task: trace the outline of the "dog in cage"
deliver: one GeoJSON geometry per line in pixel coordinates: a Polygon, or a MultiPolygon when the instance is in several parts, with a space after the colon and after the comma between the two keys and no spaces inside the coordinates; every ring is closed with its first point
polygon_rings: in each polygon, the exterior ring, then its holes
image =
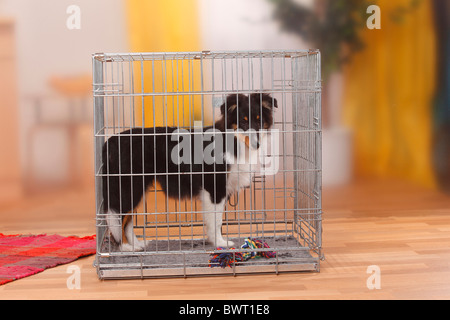
{"type": "Polygon", "coordinates": [[[104,143],[102,151],[102,177],[104,211],[108,228],[113,238],[120,246],[120,251],[142,251],[145,247],[145,241],[138,240],[134,232],[132,217],[134,210],[142,200],[147,189],[158,182],[165,195],[173,199],[196,198],[201,199],[206,238],[208,242],[216,247],[233,247],[233,242],[225,239],[222,234],[223,213],[229,196],[243,188],[249,187],[255,174],[247,160],[257,153],[273,124],[273,116],[274,108],[278,108],[277,100],[267,93],[252,93],[248,95],[242,94],[229,94],[220,108],[220,118],[211,126],[202,128],[202,133],[211,135],[211,139],[198,139],[197,133],[192,128],[181,133],[178,127],[143,127],[133,128],[111,137],[104,143]],[[205,150],[212,145],[210,141],[214,141],[212,156],[212,161],[204,156],[205,150]],[[180,140],[188,141],[189,148],[180,151],[180,140]],[[189,161],[179,161],[185,158],[189,161]]]}

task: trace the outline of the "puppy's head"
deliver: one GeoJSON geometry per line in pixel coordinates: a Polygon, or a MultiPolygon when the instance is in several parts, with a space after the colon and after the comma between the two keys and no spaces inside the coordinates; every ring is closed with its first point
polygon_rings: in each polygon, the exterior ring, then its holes
{"type": "MultiPolygon", "coordinates": [[[[273,124],[273,109],[278,108],[278,104],[276,99],[271,97],[268,93],[254,93],[250,95],[250,102],[252,118],[256,118],[256,121],[259,126],[258,130],[261,129],[270,129],[273,124]],[[256,116],[253,115],[256,114],[256,116]]],[[[256,129],[252,123],[252,128],[256,129]]]]}
{"type": "Polygon", "coordinates": [[[230,95],[228,96],[226,102],[221,107],[221,112],[224,117],[226,117],[225,121],[227,129],[239,130],[244,138],[246,145],[254,149],[258,149],[260,145],[260,130],[264,129],[267,130],[271,128],[273,124],[273,107],[278,108],[277,100],[266,93],[254,93],[248,96],[242,94],[230,95]]]}

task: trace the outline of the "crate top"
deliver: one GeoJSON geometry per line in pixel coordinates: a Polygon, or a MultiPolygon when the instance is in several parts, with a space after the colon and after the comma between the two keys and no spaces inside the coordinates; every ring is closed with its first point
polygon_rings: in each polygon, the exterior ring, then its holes
{"type": "Polygon", "coordinates": [[[310,49],[308,50],[271,50],[249,51],[210,51],[188,52],[152,52],[138,53],[140,52],[132,53],[96,53],[92,55],[94,59],[104,62],[142,61],[165,60],[194,59],[198,60],[205,59],[225,59],[248,58],[295,58],[304,56],[315,55],[319,53],[319,49],[310,49]]]}

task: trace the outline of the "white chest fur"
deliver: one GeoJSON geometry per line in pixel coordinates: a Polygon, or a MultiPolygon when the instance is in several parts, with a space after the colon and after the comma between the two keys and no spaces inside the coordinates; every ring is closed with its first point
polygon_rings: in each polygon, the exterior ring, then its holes
{"type": "Polygon", "coordinates": [[[231,164],[228,171],[227,182],[227,193],[230,194],[234,192],[238,191],[242,188],[249,187],[255,174],[255,173],[259,171],[258,158],[258,150],[254,150],[249,148],[243,143],[239,141],[238,146],[239,150],[237,158],[229,154],[226,155],[227,159],[227,163],[231,164]]]}

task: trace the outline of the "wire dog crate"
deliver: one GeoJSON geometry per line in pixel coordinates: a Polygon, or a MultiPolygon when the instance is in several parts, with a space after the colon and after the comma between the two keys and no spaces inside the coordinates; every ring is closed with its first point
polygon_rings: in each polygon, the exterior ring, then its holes
{"type": "MultiPolygon", "coordinates": [[[[100,279],[163,277],[183,277],[195,275],[235,275],[245,273],[271,273],[309,271],[319,271],[322,252],[321,163],[321,85],[320,54],[319,50],[289,51],[204,52],[93,54],[93,76],[97,251],[95,265],[100,279]],[[234,247],[218,248],[208,242],[205,237],[204,213],[200,200],[195,198],[168,197],[157,183],[147,190],[139,204],[132,212],[119,212],[118,215],[131,215],[135,234],[146,246],[141,250],[122,251],[108,230],[106,205],[102,185],[103,178],[138,176],[134,173],[110,173],[102,165],[102,149],[107,140],[133,128],[121,139],[157,135],[156,131],[144,134],[144,128],[175,127],[193,132],[212,125],[220,114],[220,107],[230,95],[242,94],[247,96],[253,93],[266,93],[278,101],[278,108],[274,109],[273,122],[265,155],[267,171],[256,171],[249,186],[231,195],[227,200],[223,216],[222,232],[225,238],[234,242],[234,247]],[[216,257],[228,258],[226,266],[217,262],[216,257]],[[244,246],[250,240],[267,246],[244,246]]],[[[169,172],[158,172],[152,174],[168,176],[169,172]]],[[[149,154],[163,152],[155,148],[149,154]]],[[[171,138],[167,130],[163,134],[171,138]]]]}

